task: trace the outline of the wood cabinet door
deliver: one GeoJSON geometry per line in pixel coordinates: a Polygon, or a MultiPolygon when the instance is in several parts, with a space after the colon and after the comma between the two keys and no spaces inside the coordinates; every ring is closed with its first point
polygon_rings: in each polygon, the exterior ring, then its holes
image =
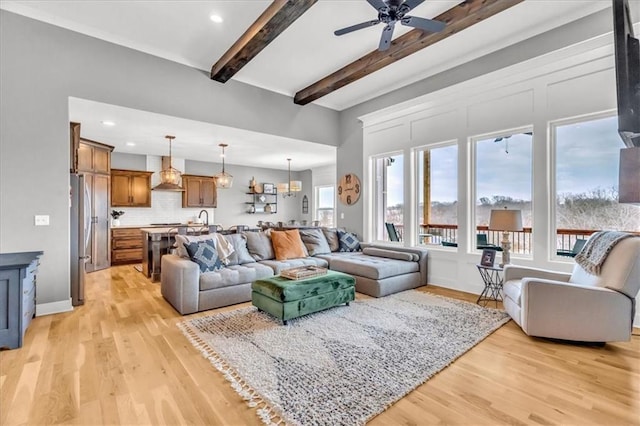
{"type": "Polygon", "coordinates": [[[202,205],[201,188],[201,180],[196,178],[183,179],[183,183],[185,188],[185,192],[183,196],[183,207],[199,207],[202,205]]]}
{"type": "Polygon", "coordinates": [[[146,174],[132,174],[130,182],[131,182],[131,206],[140,207],[151,207],[151,200],[150,175],[146,174]]]}
{"type": "Polygon", "coordinates": [[[83,143],[79,143],[77,154],[77,159],[78,163],[77,165],[78,171],[93,171],[93,147],[89,145],[83,143]]]}
{"type": "Polygon", "coordinates": [[[217,194],[216,189],[215,182],[212,178],[211,180],[203,179],[201,185],[202,207],[209,207],[213,208],[216,207],[216,196],[217,194]]]}
{"type": "Polygon", "coordinates": [[[93,170],[97,173],[103,173],[108,174],[110,171],[110,151],[94,147],[93,152],[93,170]]]}
{"type": "Polygon", "coordinates": [[[113,173],[111,179],[111,206],[116,207],[129,206],[131,202],[130,193],[131,181],[131,177],[127,175],[113,173]]]}
{"type": "Polygon", "coordinates": [[[109,197],[110,177],[106,175],[94,175],[94,224],[93,228],[94,230],[93,241],[94,251],[93,256],[94,270],[104,269],[110,267],[110,238],[109,225],[110,221],[109,206],[109,197]]]}

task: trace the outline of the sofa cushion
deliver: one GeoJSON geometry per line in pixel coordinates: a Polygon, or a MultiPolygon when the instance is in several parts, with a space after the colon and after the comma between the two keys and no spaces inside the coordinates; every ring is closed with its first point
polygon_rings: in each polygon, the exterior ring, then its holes
{"type": "Polygon", "coordinates": [[[419,272],[419,266],[418,262],[392,259],[365,255],[358,253],[357,255],[342,257],[335,257],[331,259],[331,269],[353,275],[360,276],[376,280],[414,272],[419,272]]]}
{"type": "Polygon", "coordinates": [[[247,247],[250,254],[256,261],[274,259],[275,255],[273,249],[270,236],[263,232],[246,232],[244,234],[247,239],[247,247]]]}
{"type": "Polygon", "coordinates": [[[228,265],[234,265],[250,263],[256,262],[250,254],[247,247],[247,237],[243,234],[236,234],[228,234],[223,237],[230,242],[233,246],[234,250],[228,258],[228,265]]]}
{"type": "MultiPolygon", "coordinates": [[[[175,234],[175,241],[176,255],[184,258],[188,258],[190,257],[186,249],[185,245],[194,242],[209,240],[213,240],[212,236],[207,234],[203,235],[185,235],[175,234]]],[[[215,241],[214,244],[215,247],[215,241]]]]}
{"type": "Polygon", "coordinates": [[[320,228],[312,228],[308,229],[299,229],[300,236],[303,242],[307,249],[310,256],[321,254],[326,254],[331,253],[331,249],[323,232],[320,228]]]}
{"type": "Polygon", "coordinates": [[[297,228],[292,230],[280,231],[271,231],[271,238],[276,260],[280,260],[295,259],[304,257],[308,254],[305,253],[304,246],[297,228]]]}
{"type": "Polygon", "coordinates": [[[210,240],[192,242],[185,245],[187,251],[192,261],[198,264],[201,272],[218,271],[224,267],[218,256],[218,253],[215,247],[213,240],[209,239],[210,240]]]}
{"type": "Polygon", "coordinates": [[[359,238],[353,233],[339,230],[337,232],[338,236],[339,246],[339,252],[355,252],[361,250],[359,238]]]}
{"type": "Polygon", "coordinates": [[[331,252],[337,252],[339,249],[339,240],[336,228],[328,228],[322,227],[322,231],[329,245],[331,252]]]}
{"type": "Polygon", "coordinates": [[[199,283],[200,291],[203,291],[220,288],[238,285],[239,284],[250,283],[258,279],[269,277],[275,275],[272,269],[259,263],[255,262],[239,265],[229,266],[218,271],[202,273],[200,274],[199,283]]]}
{"type": "Polygon", "coordinates": [[[303,257],[305,258],[291,259],[281,261],[275,260],[269,260],[261,261],[260,263],[271,268],[275,274],[279,274],[283,269],[287,269],[302,266],[312,265],[317,266],[324,267],[328,267],[328,262],[323,259],[315,257],[303,257]]]}
{"type": "Polygon", "coordinates": [[[411,261],[419,261],[419,256],[414,253],[402,252],[391,250],[373,247],[367,247],[362,250],[363,254],[400,260],[411,261]]]}

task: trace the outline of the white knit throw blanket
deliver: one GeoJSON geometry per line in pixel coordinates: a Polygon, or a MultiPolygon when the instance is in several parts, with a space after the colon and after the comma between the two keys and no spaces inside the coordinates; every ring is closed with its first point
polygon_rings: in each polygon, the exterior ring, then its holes
{"type": "Polygon", "coordinates": [[[599,276],[601,272],[601,268],[609,253],[617,243],[623,239],[634,236],[633,234],[615,231],[601,231],[593,234],[588,240],[583,248],[575,257],[575,262],[588,272],[593,275],[599,276]]]}

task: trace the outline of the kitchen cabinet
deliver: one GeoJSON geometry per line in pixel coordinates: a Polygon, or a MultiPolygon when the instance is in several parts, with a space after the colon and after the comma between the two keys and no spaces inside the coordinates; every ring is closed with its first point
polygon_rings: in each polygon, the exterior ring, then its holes
{"type": "Polygon", "coordinates": [[[151,176],[153,172],[111,169],[111,207],[151,207],[151,176]]]}
{"type": "Polygon", "coordinates": [[[141,263],[143,259],[143,235],[140,228],[111,228],[111,264],[113,265],[133,263],[141,263]]]}
{"type": "Polygon", "coordinates": [[[183,174],[182,177],[182,185],[185,190],[182,196],[182,207],[204,207],[213,208],[217,207],[217,191],[214,178],[210,176],[187,175],[183,174]]]}
{"type": "Polygon", "coordinates": [[[43,252],[28,252],[0,254],[0,348],[14,349],[22,346],[25,332],[31,321],[35,317],[36,295],[36,276],[39,259],[43,252]]]}
{"type": "Polygon", "coordinates": [[[251,196],[251,201],[247,201],[246,203],[249,207],[247,213],[260,213],[273,214],[277,213],[277,193],[270,194],[258,193],[251,191],[246,194],[251,196]]]}
{"type": "Polygon", "coordinates": [[[105,174],[109,174],[110,170],[110,157],[113,147],[94,141],[82,138],[80,138],[78,144],[75,164],[77,164],[77,173],[88,172],[105,174]]]}

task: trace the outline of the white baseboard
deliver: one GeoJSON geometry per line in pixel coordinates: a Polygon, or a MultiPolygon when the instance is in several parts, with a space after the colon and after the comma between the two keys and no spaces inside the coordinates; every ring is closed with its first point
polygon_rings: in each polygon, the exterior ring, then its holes
{"type": "Polygon", "coordinates": [[[36,304],[36,316],[40,316],[59,313],[71,311],[73,310],[72,301],[71,297],[67,300],[55,302],[36,304]]]}

